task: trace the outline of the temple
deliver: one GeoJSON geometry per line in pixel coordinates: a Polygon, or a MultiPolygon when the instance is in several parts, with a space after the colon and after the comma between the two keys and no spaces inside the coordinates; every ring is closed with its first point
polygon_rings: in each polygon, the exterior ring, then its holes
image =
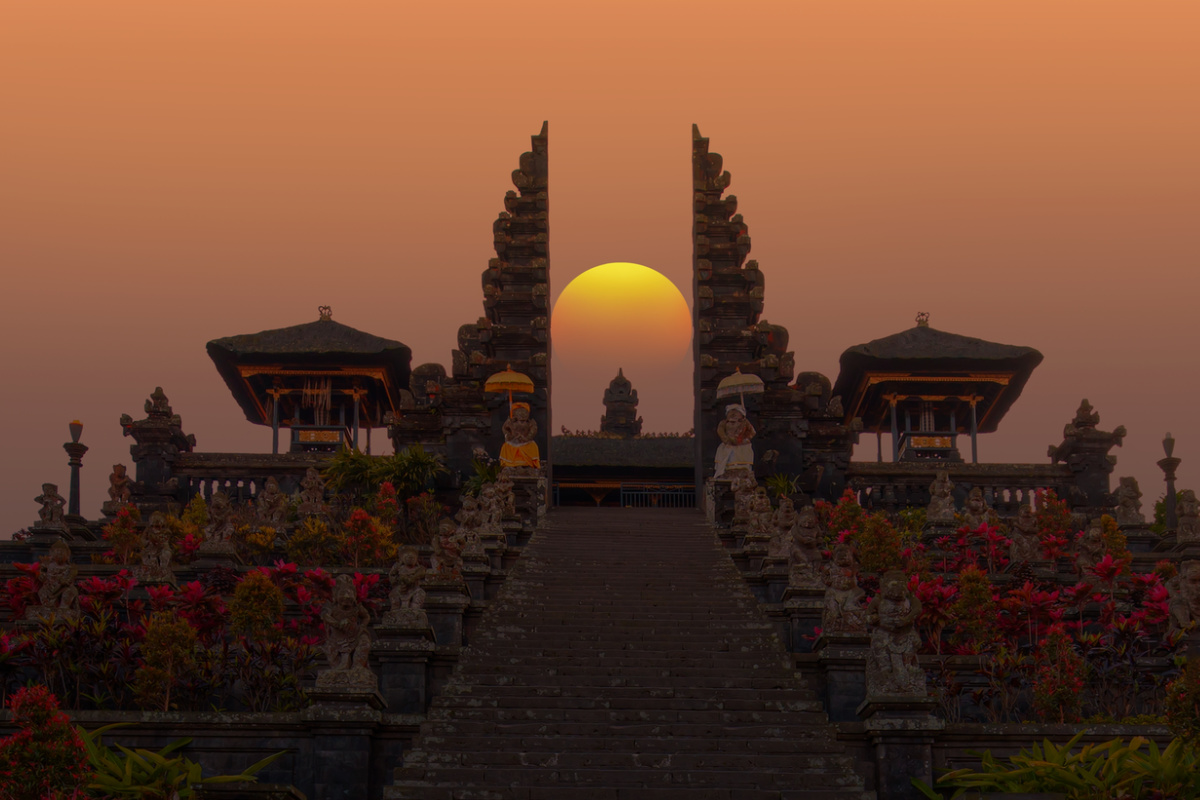
{"type": "MultiPolygon", "coordinates": [[[[93,518],[80,505],[83,423],[69,422],[68,483],[29,479],[38,518],[0,547],[0,697],[45,685],[77,724],[137,748],[180,748],[219,780],[194,786],[196,800],[422,800],[429,798],[750,797],[820,800],[919,800],[939,774],[980,764],[980,749],[1010,754],[1039,740],[1059,745],[1123,738],[1164,748],[1181,732],[1198,730],[1194,660],[1200,649],[1200,503],[1193,489],[1176,490],[1174,438],[1164,439],[1164,501],[1152,513],[1134,476],[1115,474],[1124,426],[1105,427],[1088,399],[1062,414],[1063,438],[1021,463],[981,461],[978,436],[995,433],[1043,359],[1037,350],[935,329],[923,312],[912,328],[844,350],[837,379],[798,369],[786,329],[761,318],[766,284],[722,159],[693,125],[691,202],[693,251],[694,430],[672,434],[644,434],[637,390],[621,371],[595,397],[599,430],[551,432],[547,125],[520,159],[493,230],[495,254],[482,274],[482,317],[461,327],[448,364],[412,364],[408,346],[338,323],[325,305],[314,322],[211,340],[206,350],[247,421],[272,428],[272,452],[203,452],[160,386],[109,431],[132,439],[128,464],[113,464],[106,500],[93,518]],[[852,458],[861,433],[875,433],[874,458],[852,458]],[[386,427],[392,453],[371,440],[386,427]]],[[[0,711],[0,737],[26,723],[0,711]]]]}

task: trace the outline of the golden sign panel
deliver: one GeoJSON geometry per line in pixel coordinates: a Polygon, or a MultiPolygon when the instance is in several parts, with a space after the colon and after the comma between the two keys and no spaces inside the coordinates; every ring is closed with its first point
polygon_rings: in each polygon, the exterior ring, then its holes
{"type": "Polygon", "coordinates": [[[298,432],[298,441],[306,443],[336,443],[340,441],[340,436],[338,431],[334,430],[303,430],[298,432]]]}
{"type": "Polygon", "coordinates": [[[953,446],[951,437],[947,436],[913,436],[910,440],[912,446],[922,448],[950,448],[953,446]]]}

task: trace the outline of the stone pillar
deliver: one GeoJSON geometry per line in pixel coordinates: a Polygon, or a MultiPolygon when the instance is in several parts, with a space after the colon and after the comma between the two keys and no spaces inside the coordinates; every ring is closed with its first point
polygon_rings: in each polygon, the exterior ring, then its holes
{"type": "Polygon", "coordinates": [[[818,662],[825,689],[825,706],[831,722],[855,721],[859,718],[856,712],[866,697],[865,674],[870,638],[866,632],[858,633],[823,633],[813,645],[813,650],[818,656],[818,662]]]}
{"type": "Polygon", "coordinates": [[[878,800],[919,800],[925,796],[911,784],[911,778],[918,778],[931,786],[934,780],[932,746],[937,732],[945,729],[945,722],[931,715],[937,701],[925,695],[895,696],[866,698],[857,709],[858,716],[862,718],[865,731],[874,750],[876,767],[876,793],[878,800]]]}
{"type": "Polygon", "coordinates": [[[313,690],[308,693],[314,704],[302,712],[302,717],[313,732],[313,800],[359,800],[370,796],[372,737],[381,722],[384,700],[378,691],[332,690],[313,690]]]}
{"type": "Polygon", "coordinates": [[[72,522],[82,522],[80,496],[80,471],[82,464],[82,458],[89,448],[79,442],[82,431],[82,424],[74,420],[69,426],[72,442],[65,442],[63,446],[69,457],[69,464],[71,471],[69,495],[67,513],[72,522]]]}
{"type": "Polygon", "coordinates": [[[390,713],[409,714],[425,714],[430,699],[429,682],[429,662],[436,648],[436,638],[426,614],[414,609],[405,619],[387,620],[375,629],[376,638],[371,650],[379,663],[378,671],[381,694],[390,713]]]}

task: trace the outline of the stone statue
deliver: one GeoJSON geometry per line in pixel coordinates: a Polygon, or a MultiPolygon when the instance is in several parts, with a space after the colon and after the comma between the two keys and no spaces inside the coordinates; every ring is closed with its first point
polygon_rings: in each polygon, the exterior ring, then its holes
{"type": "Polygon", "coordinates": [[[142,582],[156,582],[173,581],[174,576],[170,568],[173,553],[170,540],[171,536],[168,528],[165,514],[155,511],[151,516],[142,538],[141,565],[134,569],[135,576],[142,582]]]}
{"type": "Polygon", "coordinates": [[[477,529],[482,537],[494,539],[502,538],[504,534],[502,524],[504,512],[504,500],[500,495],[496,485],[490,483],[485,485],[481,488],[479,506],[480,522],[477,529]]]}
{"type": "Polygon", "coordinates": [[[823,633],[862,633],[865,629],[865,617],[861,602],[864,593],[857,583],[857,568],[851,547],[846,544],[839,544],[833,551],[832,560],[823,570],[822,580],[826,588],[822,620],[823,633]]]}
{"type": "Polygon", "coordinates": [[[1093,519],[1086,530],[1080,537],[1076,545],[1075,560],[1075,569],[1078,574],[1085,579],[1092,577],[1092,571],[1104,556],[1106,550],[1104,541],[1102,524],[1099,519],[1093,519]]]}
{"type": "Polygon", "coordinates": [[[461,508],[455,515],[455,522],[459,531],[464,533],[468,530],[477,530],[482,523],[483,511],[477,498],[468,494],[463,497],[461,508]]]}
{"type": "Polygon", "coordinates": [[[1141,511],[1141,499],[1142,495],[1136,477],[1120,477],[1119,485],[1115,493],[1117,504],[1115,516],[1117,522],[1122,525],[1140,525],[1145,523],[1145,519],[1141,511]]]}
{"type": "Polygon", "coordinates": [[[754,456],[751,441],[757,433],[746,417],[744,407],[739,404],[733,404],[726,407],[726,418],[717,426],[717,434],[720,441],[716,450],[714,478],[720,478],[728,472],[741,471],[753,471],[754,456]]]}
{"type": "Polygon", "coordinates": [[[505,422],[502,429],[505,439],[500,455],[500,464],[504,470],[518,470],[523,473],[529,473],[541,467],[539,450],[535,440],[538,430],[537,422],[530,418],[530,404],[518,402],[513,404],[511,416],[505,422]]]}
{"type": "Polygon", "coordinates": [[[227,495],[223,492],[215,492],[209,501],[208,514],[209,521],[204,530],[206,543],[223,544],[231,542],[234,531],[234,527],[232,519],[232,505],[227,495]]]}
{"type": "Polygon", "coordinates": [[[79,615],[78,589],[74,585],[79,570],[71,561],[71,552],[66,542],[60,539],[51,545],[48,556],[43,559],[39,572],[40,584],[37,592],[39,605],[26,608],[26,619],[38,619],[51,614],[57,618],[72,619],[79,615]]]}
{"type": "Polygon", "coordinates": [[[462,554],[465,544],[453,520],[443,519],[439,524],[437,536],[433,538],[432,546],[431,567],[438,576],[444,578],[458,577],[461,573],[462,561],[462,554]]]}
{"type": "Polygon", "coordinates": [[[792,543],[793,529],[798,520],[793,500],[781,496],[778,508],[774,512],[771,522],[771,531],[772,537],[768,546],[768,558],[787,560],[792,543]]]}
{"type": "Polygon", "coordinates": [[[1191,630],[1200,618],[1200,561],[1187,561],[1182,564],[1180,573],[1168,581],[1166,585],[1169,595],[1168,607],[1169,613],[1168,633],[1191,630]]]}
{"type": "Polygon", "coordinates": [[[1009,535],[1011,541],[1009,555],[1011,562],[1026,563],[1046,560],[1041,545],[1035,514],[1030,505],[1026,504],[1019,507],[1018,515],[1011,528],[1009,535]]]}
{"type": "Polygon", "coordinates": [[[791,544],[788,556],[789,564],[789,585],[805,588],[817,588],[822,585],[821,575],[825,573],[825,560],[822,550],[824,542],[824,533],[819,525],[815,509],[810,505],[805,505],[798,514],[797,521],[792,530],[791,544]]]}
{"type": "Polygon", "coordinates": [[[398,560],[388,573],[391,589],[389,596],[390,609],[383,617],[383,624],[393,626],[423,626],[429,624],[423,608],[425,593],[421,585],[426,573],[426,568],[419,563],[417,550],[412,547],[405,547],[400,551],[398,560]]]}
{"type": "Polygon", "coordinates": [[[42,488],[42,494],[33,499],[41,505],[38,526],[44,528],[54,528],[65,529],[64,512],[66,501],[58,492],[57,485],[53,483],[43,483],[42,488]]]}
{"type": "Polygon", "coordinates": [[[953,524],[955,515],[955,508],[952,493],[954,485],[950,479],[947,471],[938,470],[935,474],[934,480],[930,486],[931,501],[927,509],[926,518],[928,522],[937,525],[953,524]]]}
{"type": "Polygon", "coordinates": [[[901,571],[889,571],[882,576],[879,594],[871,600],[866,612],[868,624],[872,627],[870,649],[866,669],[867,697],[876,697],[892,695],[926,695],[925,675],[918,662],[920,639],[914,625],[921,612],[921,603],[907,587],[907,577],[901,571]]]}
{"type": "Polygon", "coordinates": [[[770,538],[772,533],[773,512],[769,495],[765,487],[758,487],[755,491],[752,501],[749,534],[770,538]]]}
{"type": "Polygon", "coordinates": [[[260,525],[282,531],[286,526],[290,503],[288,496],[281,492],[277,480],[273,477],[268,477],[265,481],[262,490],[256,499],[258,521],[260,525]]]}
{"type": "Polygon", "coordinates": [[[978,486],[971,489],[965,504],[963,514],[964,523],[969,530],[977,530],[983,525],[995,526],[999,523],[995,513],[987,504],[982,489],[978,486]]]}
{"type": "Polygon", "coordinates": [[[1194,490],[1189,489],[1182,492],[1177,505],[1177,517],[1178,521],[1177,540],[1178,544],[1190,544],[1200,542],[1200,504],[1197,500],[1194,490]]]}
{"type": "Polygon", "coordinates": [[[127,475],[126,464],[115,464],[109,478],[110,484],[108,491],[110,502],[117,508],[129,504],[131,497],[130,479],[127,475]]]}
{"type": "Polygon", "coordinates": [[[732,473],[731,488],[735,497],[735,508],[732,525],[737,526],[748,526],[751,521],[751,515],[757,482],[752,472],[748,470],[744,470],[732,473]]]}
{"type": "Polygon", "coordinates": [[[500,500],[501,513],[502,517],[515,517],[516,515],[514,486],[510,476],[502,471],[495,484],[495,488],[497,496],[500,500]]]}
{"type": "Polygon", "coordinates": [[[366,608],[358,602],[352,578],[348,575],[342,574],[337,577],[330,602],[325,605],[320,614],[326,634],[324,650],[329,666],[328,670],[318,675],[317,688],[360,688],[374,690],[378,680],[368,667],[368,657],[370,649],[370,615],[366,608]]]}
{"type": "Polygon", "coordinates": [[[327,515],[327,508],[325,502],[325,482],[321,477],[320,472],[314,467],[308,467],[304,477],[301,482],[300,500],[298,508],[298,514],[302,519],[315,516],[319,517],[327,515]]]}

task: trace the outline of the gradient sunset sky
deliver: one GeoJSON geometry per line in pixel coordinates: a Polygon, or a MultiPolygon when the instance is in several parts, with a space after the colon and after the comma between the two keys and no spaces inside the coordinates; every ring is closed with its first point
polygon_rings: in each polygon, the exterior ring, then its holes
{"type": "MultiPolygon", "coordinates": [[[[112,463],[132,463],[118,423],[160,384],[203,451],[270,450],[270,431],[247,423],[203,350],[209,339],[316,320],[318,304],[331,304],[335,320],[410,345],[416,363],[449,361],[458,326],[482,315],[479,275],[493,254],[491,226],[528,137],[550,120],[551,296],[584,270],[612,260],[642,263],[669,276],[691,301],[690,135],[695,122],[725,159],[766,280],[766,319],[789,328],[798,368],[836,376],[843,349],[911,326],[917,311],[930,311],[934,328],[1040,349],[1046,358],[997,432],[980,438],[981,459],[1041,463],[1084,396],[1100,411],[1102,428],[1128,427],[1116,474],[1138,476],[1148,503],[1162,493],[1161,438],[1176,435],[1182,488],[1200,480],[1200,417],[1196,396],[1200,335],[1200,4],[1183,0],[1102,1],[604,2],[182,2],[5,2],[0,9],[0,265],[3,270],[0,537],[34,522],[41,482],[69,482],[63,443],[73,417],[85,424],[83,513],[98,517],[112,463]]],[[[639,392],[647,431],[685,430],[691,426],[690,367],[629,375],[639,392]]],[[[555,390],[554,427],[596,428],[611,367],[576,365],[555,390]]],[[[866,436],[858,457],[875,457],[866,436]]]]}

